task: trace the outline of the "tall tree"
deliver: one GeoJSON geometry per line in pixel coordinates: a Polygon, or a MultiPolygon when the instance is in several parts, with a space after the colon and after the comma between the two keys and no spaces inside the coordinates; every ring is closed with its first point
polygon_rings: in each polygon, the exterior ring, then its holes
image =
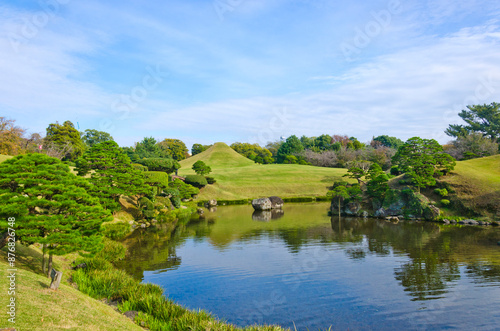
{"type": "Polygon", "coordinates": [[[435,185],[436,181],[434,177],[444,174],[454,169],[456,163],[452,156],[444,152],[442,147],[435,139],[422,139],[418,137],[414,137],[409,139],[406,143],[399,148],[397,153],[393,158],[393,163],[399,166],[400,171],[404,172],[411,177],[418,190],[425,187],[435,185]]]}
{"type": "Polygon", "coordinates": [[[168,152],[174,160],[180,161],[184,159],[188,156],[188,150],[185,144],[181,140],[177,139],[165,139],[157,144],[160,146],[160,147],[168,152]]]}
{"type": "Polygon", "coordinates": [[[372,139],[371,145],[376,148],[379,146],[383,146],[391,148],[397,149],[405,143],[400,139],[399,138],[386,135],[382,135],[376,137],[372,139]]]}
{"type": "Polygon", "coordinates": [[[100,131],[93,129],[86,129],[84,133],[83,133],[81,137],[83,142],[88,146],[86,147],[92,147],[92,146],[102,142],[109,141],[114,141],[113,137],[110,134],[106,132],[100,131]]]}
{"type": "Polygon", "coordinates": [[[191,153],[192,155],[193,156],[202,152],[206,150],[212,146],[213,145],[204,145],[195,143],[195,144],[192,145],[191,153]]]}
{"type": "Polygon", "coordinates": [[[200,160],[199,160],[193,164],[192,169],[199,175],[208,175],[211,171],[211,167],[210,167],[204,162],[200,160]]]}
{"type": "Polygon", "coordinates": [[[293,135],[289,137],[288,137],[284,143],[280,146],[277,152],[277,159],[278,163],[283,163],[288,155],[292,155],[294,156],[300,153],[304,150],[304,148],[301,142],[297,136],[293,135]]]}
{"type": "Polygon", "coordinates": [[[121,195],[147,195],[152,193],[151,188],[144,183],[144,174],[132,166],[130,159],[114,141],[107,141],[93,146],[85,152],[83,156],[76,161],[76,168],[78,175],[83,176],[90,174],[89,181],[93,184],[90,192],[99,198],[100,203],[107,209],[114,211],[119,210],[119,205],[118,200],[121,195]]]}
{"type": "Polygon", "coordinates": [[[71,173],[69,167],[59,160],[43,154],[26,154],[7,160],[0,164],[0,228],[4,231],[8,227],[7,218],[14,217],[16,239],[26,244],[41,243],[49,252],[49,272],[53,254],[58,255],[80,250],[91,252],[99,250],[101,241],[100,226],[104,221],[111,220],[111,214],[100,206],[98,199],[88,194],[91,184],[71,173]]]}
{"type": "Polygon", "coordinates": [[[80,132],[76,129],[71,121],[65,121],[61,126],[58,122],[50,124],[49,125],[46,130],[45,145],[53,145],[57,148],[67,150],[66,154],[63,157],[63,159],[68,160],[75,160],[82,155],[86,148],[80,136],[80,132]]]}
{"type": "Polygon", "coordinates": [[[500,140],[500,103],[494,103],[488,104],[467,106],[467,110],[462,110],[458,115],[468,124],[466,125],[451,124],[445,132],[448,135],[454,137],[458,137],[467,135],[473,132],[481,133],[489,139],[500,140]]]}
{"type": "Polygon", "coordinates": [[[336,187],[332,190],[328,192],[327,196],[338,199],[338,213],[339,219],[341,216],[341,201],[350,197],[349,191],[348,191],[347,187],[341,185],[336,187]]]}
{"type": "Polygon", "coordinates": [[[9,155],[17,155],[23,152],[23,137],[25,130],[15,125],[15,120],[11,120],[4,117],[0,117],[0,154],[9,155]]]}

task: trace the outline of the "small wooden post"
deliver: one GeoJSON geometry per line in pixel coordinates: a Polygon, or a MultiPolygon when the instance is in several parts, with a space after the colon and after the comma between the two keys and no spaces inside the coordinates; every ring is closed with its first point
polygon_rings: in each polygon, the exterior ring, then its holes
{"type": "Polygon", "coordinates": [[[62,276],[63,272],[58,271],[54,269],[51,270],[51,275],[50,275],[52,280],[50,285],[49,288],[55,290],[57,290],[59,286],[62,279],[62,276]]]}

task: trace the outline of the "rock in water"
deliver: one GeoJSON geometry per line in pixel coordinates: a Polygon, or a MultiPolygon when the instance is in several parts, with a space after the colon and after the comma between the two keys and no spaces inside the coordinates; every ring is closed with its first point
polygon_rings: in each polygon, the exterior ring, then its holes
{"type": "Polygon", "coordinates": [[[273,196],[269,197],[269,199],[271,202],[271,208],[274,209],[281,209],[283,207],[284,203],[284,201],[280,198],[276,196],[273,196]]]}
{"type": "Polygon", "coordinates": [[[268,210],[272,209],[272,204],[270,199],[268,198],[258,198],[260,199],[255,199],[252,201],[252,205],[255,210],[268,210]]]}

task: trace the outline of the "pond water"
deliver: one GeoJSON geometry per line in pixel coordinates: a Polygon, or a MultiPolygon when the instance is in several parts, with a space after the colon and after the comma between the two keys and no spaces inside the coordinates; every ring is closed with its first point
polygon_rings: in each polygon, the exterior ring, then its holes
{"type": "Polygon", "coordinates": [[[277,324],[299,330],[337,330],[438,329],[487,330],[500,329],[500,245],[500,229],[496,227],[462,226],[444,226],[433,223],[401,221],[396,223],[375,219],[328,217],[328,203],[310,203],[306,204],[285,204],[283,214],[253,215],[252,206],[224,206],[213,212],[206,212],[206,220],[180,224],[174,229],[164,226],[137,231],[125,241],[129,250],[126,260],[119,266],[143,281],[161,285],[169,298],[191,309],[206,309],[221,319],[240,326],[258,323],[277,324]]]}

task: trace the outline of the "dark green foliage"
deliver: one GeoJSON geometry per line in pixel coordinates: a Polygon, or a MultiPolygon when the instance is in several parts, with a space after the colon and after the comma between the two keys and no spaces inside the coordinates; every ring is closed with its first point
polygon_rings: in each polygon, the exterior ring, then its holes
{"type": "Polygon", "coordinates": [[[500,104],[494,102],[490,104],[467,106],[467,110],[463,110],[458,114],[468,125],[457,125],[451,124],[445,132],[448,136],[456,137],[465,136],[473,132],[480,133],[492,140],[500,140],[500,104]]]}
{"type": "Polygon", "coordinates": [[[216,179],[213,177],[205,176],[205,180],[206,179],[208,184],[212,184],[216,183],[216,179]]]}
{"type": "Polygon", "coordinates": [[[91,186],[85,179],[78,177],[71,173],[68,167],[59,160],[42,154],[26,154],[7,160],[0,164],[0,229],[4,232],[8,226],[7,217],[16,217],[15,229],[16,233],[16,239],[26,244],[38,243],[47,245],[49,254],[59,255],[80,250],[95,252],[100,249],[102,236],[99,230],[102,223],[112,219],[111,214],[100,206],[98,199],[87,193],[91,186]]]}
{"type": "Polygon", "coordinates": [[[212,146],[213,145],[211,145],[193,144],[192,147],[191,152],[192,156],[193,156],[202,152],[206,150],[212,146]]]}
{"type": "Polygon", "coordinates": [[[181,204],[181,200],[179,196],[172,196],[170,199],[170,200],[172,204],[175,208],[180,208],[181,204]]]}
{"type": "Polygon", "coordinates": [[[199,189],[180,180],[180,179],[177,178],[173,180],[175,181],[169,183],[169,187],[178,189],[179,193],[179,197],[182,199],[189,199],[194,195],[199,194],[199,189]]]}
{"type": "Polygon", "coordinates": [[[174,172],[178,169],[180,168],[180,164],[175,160],[171,158],[143,158],[145,159],[140,159],[136,161],[137,163],[142,164],[142,165],[147,167],[149,171],[161,171],[170,174],[174,172]]]}
{"type": "Polygon", "coordinates": [[[81,138],[84,143],[87,147],[92,147],[92,146],[102,142],[108,141],[112,141],[114,140],[112,136],[109,133],[92,129],[86,129],[84,133],[82,133],[81,138]]]}
{"type": "Polygon", "coordinates": [[[384,199],[386,192],[389,188],[388,183],[389,178],[385,172],[381,168],[378,164],[374,163],[370,167],[367,174],[367,178],[369,179],[367,183],[367,192],[370,197],[378,199],[381,201],[384,199]]]}
{"type": "Polygon", "coordinates": [[[390,174],[396,176],[400,175],[402,173],[399,171],[399,167],[396,165],[395,165],[390,168],[390,174]]]}
{"type": "Polygon", "coordinates": [[[207,181],[204,176],[200,175],[187,175],[185,178],[185,183],[193,186],[199,188],[201,188],[207,185],[208,184],[207,181]]]}
{"type": "Polygon", "coordinates": [[[159,171],[148,171],[144,172],[145,179],[145,183],[151,186],[156,188],[156,194],[159,194],[160,192],[168,187],[169,179],[169,177],[167,173],[159,171]]]}
{"type": "Polygon", "coordinates": [[[135,163],[130,164],[136,169],[140,171],[148,171],[148,168],[145,166],[141,164],[135,163]]]}
{"type": "Polygon", "coordinates": [[[103,224],[101,228],[102,228],[103,234],[104,236],[113,240],[120,240],[130,233],[131,227],[128,223],[120,222],[118,223],[109,223],[103,224]]]}
{"type": "Polygon", "coordinates": [[[154,203],[149,199],[145,197],[141,197],[143,198],[140,198],[138,202],[139,202],[139,206],[143,209],[148,210],[154,210],[154,203]]]}
{"type": "Polygon", "coordinates": [[[254,144],[235,142],[230,147],[240,154],[256,162],[256,163],[267,164],[274,163],[274,160],[270,151],[266,148],[261,147],[259,144],[254,144]]]}
{"type": "Polygon", "coordinates": [[[336,186],[335,188],[327,193],[327,196],[331,197],[333,199],[338,199],[338,212],[339,218],[341,215],[341,200],[347,199],[350,197],[349,192],[346,186],[336,186]]]}
{"type": "Polygon", "coordinates": [[[193,164],[192,169],[199,175],[207,175],[211,172],[211,168],[204,162],[200,160],[198,161],[197,161],[193,164]]]}
{"type": "Polygon", "coordinates": [[[349,167],[347,174],[343,176],[355,179],[359,182],[357,183],[361,183],[361,177],[362,179],[365,175],[366,177],[366,171],[359,167],[351,167],[350,169],[349,167]]]}
{"type": "Polygon", "coordinates": [[[73,123],[69,121],[65,121],[62,126],[58,122],[50,124],[47,128],[46,131],[45,143],[49,145],[51,144],[57,148],[67,151],[65,155],[63,156],[63,160],[74,160],[81,156],[86,148],[86,147],[80,136],[80,132],[76,129],[74,127],[73,123]]]}
{"type": "Polygon", "coordinates": [[[284,163],[285,159],[289,156],[294,156],[297,154],[301,153],[304,149],[304,147],[299,139],[295,135],[291,135],[293,136],[288,137],[284,143],[280,146],[277,152],[277,162],[280,163],[284,163]]]}
{"type": "Polygon", "coordinates": [[[396,154],[393,158],[393,163],[399,166],[400,170],[410,176],[418,189],[430,186],[435,185],[436,181],[434,177],[445,174],[453,169],[456,163],[454,159],[448,154],[444,152],[442,147],[435,139],[422,139],[418,137],[412,137],[405,144],[401,146],[396,154]]]}
{"type": "Polygon", "coordinates": [[[141,159],[148,158],[172,158],[168,150],[159,146],[156,141],[153,137],[146,137],[140,142],[136,143],[135,148],[124,148],[124,150],[132,161],[138,163],[137,161],[141,159]]]}
{"type": "Polygon", "coordinates": [[[383,135],[373,138],[372,145],[376,145],[378,144],[387,147],[397,149],[404,144],[404,142],[398,138],[389,136],[387,135],[383,135]]]}
{"type": "Polygon", "coordinates": [[[161,149],[167,151],[170,156],[175,160],[180,161],[184,159],[188,156],[188,150],[185,144],[181,140],[175,139],[164,139],[163,141],[158,143],[161,149]]]}
{"type": "Polygon", "coordinates": [[[85,152],[83,156],[77,160],[77,165],[76,169],[81,177],[90,173],[90,178],[89,180],[92,185],[91,193],[99,198],[100,203],[107,209],[114,211],[121,209],[118,200],[121,195],[146,195],[151,194],[151,188],[144,183],[144,173],[134,168],[131,164],[130,159],[114,141],[108,141],[92,146],[89,150],[85,152]]]}
{"type": "Polygon", "coordinates": [[[96,254],[96,258],[103,259],[112,263],[125,258],[126,252],[126,247],[121,243],[113,240],[105,239],[103,248],[100,252],[96,254]]]}

